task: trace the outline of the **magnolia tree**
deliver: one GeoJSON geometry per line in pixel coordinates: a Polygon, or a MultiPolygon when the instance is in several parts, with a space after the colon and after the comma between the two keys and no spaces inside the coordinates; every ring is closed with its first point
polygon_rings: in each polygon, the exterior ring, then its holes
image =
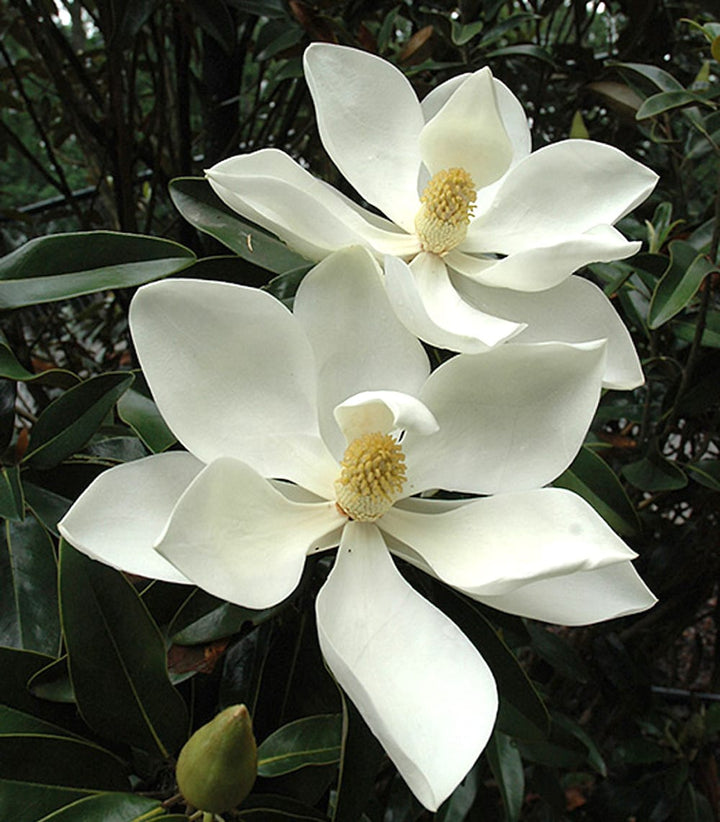
{"type": "MultiPolygon", "coordinates": [[[[141,283],[129,307],[128,324],[139,366],[80,380],[67,370],[30,374],[4,346],[5,378],[62,388],[15,448],[16,462],[3,469],[13,603],[8,612],[20,639],[3,652],[7,671],[0,742],[15,759],[2,773],[0,805],[16,819],[417,819],[469,819],[473,807],[519,820],[525,795],[523,757],[542,763],[543,752],[576,750],[602,771],[602,758],[583,728],[564,717],[551,724],[543,701],[514,654],[541,623],[583,627],[645,611],[657,601],[632,564],[637,555],[616,532],[629,505],[618,478],[585,443],[604,390],[635,390],[645,378],[633,340],[606,292],[578,269],[629,259],[641,248],[614,225],[649,197],[658,179],[652,170],[614,147],[587,139],[564,139],[533,152],[527,116],[513,92],[485,68],[444,81],[421,101],[400,69],[362,50],[318,43],[306,48],[303,65],[324,147],[357,196],[340,193],[283,152],[269,147],[223,160],[207,170],[205,180],[179,180],[172,193],[186,219],[239,253],[241,258],[203,258],[167,239],[101,232],[61,235],[29,243],[1,261],[6,306],[14,307],[141,283]],[[268,271],[266,287],[248,286],[244,259],[268,271]],[[53,594],[56,560],[49,534],[59,536],[59,599],[53,594]],[[59,495],[54,477],[65,470],[67,492],[59,495]]],[[[656,312],[683,299],[684,278],[656,289],[656,312]]]]}

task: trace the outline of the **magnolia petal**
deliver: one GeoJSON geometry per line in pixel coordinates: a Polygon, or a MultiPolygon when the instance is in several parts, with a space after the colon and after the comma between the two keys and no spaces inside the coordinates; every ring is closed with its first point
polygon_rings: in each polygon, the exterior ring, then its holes
{"type": "Polygon", "coordinates": [[[508,594],[526,583],[628,561],[636,556],[582,497],[564,489],[545,488],[522,492],[501,494],[476,500],[467,505],[433,514],[391,508],[380,521],[383,529],[412,548],[430,568],[433,574],[446,583],[473,595],[489,595],[508,594]]]}
{"type": "Polygon", "coordinates": [[[432,176],[440,171],[459,166],[469,173],[477,189],[494,182],[506,172],[512,159],[513,149],[499,112],[492,74],[487,67],[469,77],[458,87],[436,115],[424,127],[420,135],[420,150],[423,162],[432,176]]]}
{"type": "Polygon", "coordinates": [[[180,497],[165,528],[156,545],[156,550],[200,587],[218,597],[246,607],[261,609],[277,604],[291,594],[300,580],[307,554],[324,547],[323,538],[343,525],[345,520],[330,501],[312,504],[292,502],[244,462],[224,457],[208,465],[180,497]]]}
{"type": "Polygon", "coordinates": [[[461,273],[485,285],[528,292],[538,292],[557,286],[580,267],[593,262],[607,262],[632,256],[641,248],[641,242],[628,242],[619,231],[609,226],[598,226],[585,234],[568,238],[552,246],[539,246],[516,252],[487,266],[487,260],[481,260],[481,266],[466,266],[467,261],[472,259],[468,254],[457,254],[449,264],[461,273]]]}
{"type": "Polygon", "coordinates": [[[287,155],[277,149],[264,149],[253,153],[228,158],[205,172],[214,192],[229,206],[240,214],[273,232],[290,246],[311,260],[320,260],[332,251],[354,243],[372,247],[378,254],[393,253],[403,255],[417,251],[418,241],[408,234],[385,229],[375,220],[366,220],[362,209],[350,206],[332,187],[315,178],[287,155]]]}
{"type": "Polygon", "coordinates": [[[423,117],[416,95],[406,77],[390,63],[372,54],[343,46],[315,43],[307,48],[304,55],[305,76],[314,102],[319,133],[325,149],[345,177],[363,197],[408,231],[413,231],[414,216],[419,206],[416,188],[420,159],[418,140],[423,124],[423,117]]]}
{"type": "Polygon", "coordinates": [[[318,631],[321,649],[328,666],[381,743],[418,800],[432,812],[447,798],[472,766],[490,736],[497,711],[497,693],[491,672],[472,644],[445,615],[415,592],[399,575],[374,524],[352,522],[346,525],[335,566],[316,600],[318,631]]]}
{"type": "Polygon", "coordinates": [[[100,474],[81,495],[58,525],[59,532],[71,545],[92,558],[123,571],[154,579],[191,584],[184,575],[153,550],[154,543],[163,530],[176,502],[205,465],[187,452],[167,452],[117,466],[100,474]]]}
{"type": "Polygon", "coordinates": [[[440,348],[467,353],[480,353],[518,334],[524,327],[522,323],[511,322],[479,310],[462,299],[451,282],[443,259],[434,254],[421,253],[408,265],[400,259],[389,256],[385,258],[385,280],[388,296],[398,317],[411,332],[426,342],[440,348]]]}
{"type": "Polygon", "coordinates": [[[365,434],[377,432],[387,434],[400,430],[411,430],[421,434],[431,434],[438,430],[438,424],[428,409],[415,397],[396,391],[366,391],[353,396],[334,409],[334,416],[348,443],[365,434]]]}
{"type": "Polygon", "coordinates": [[[467,252],[492,252],[509,254],[538,246],[547,247],[585,233],[599,225],[613,224],[646,198],[655,186],[658,178],[655,173],[614,147],[588,140],[567,140],[549,145],[531,154],[515,167],[506,177],[489,209],[471,222],[463,248],[467,252]]]}
{"type": "Polygon", "coordinates": [[[631,336],[609,299],[595,284],[581,277],[572,276],[559,285],[543,292],[527,293],[484,286],[463,277],[454,277],[453,282],[463,296],[480,310],[510,319],[527,322],[527,328],[512,341],[523,343],[555,341],[574,343],[603,338],[607,339],[607,358],[603,384],[606,388],[631,389],[643,384],[644,378],[639,359],[631,336]]]}
{"type": "Polygon", "coordinates": [[[266,476],[293,480],[322,495],[331,486],[337,466],[320,441],[317,424],[315,364],[312,349],[296,319],[277,299],[260,290],[226,283],[177,279],[153,283],[140,289],[131,304],[130,325],[140,362],[162,415],[184,446],[206,464],[223,455],[245,460],[266,476]]]}
{"type": "Polygon", "coordinates": [[[547,484],[569,466],[582,443],[598,404],[605,359],[604,340],[573,346],[565,344],[503,345],[479,355],[459,355],[447,361],[432,373],[419,397],[435,416],[440,427],[436,434],[419,437],[408,431],[403,446],[406,457],[408,481],[406,488],[410,493],[435,488],[485,494],[531,489],[547,484]]]}
{"type": "Polygon", "coordinates": [[[318,265],[303,280],[295,297],[294,316],[306,334],[313,349],[318,383],[318,398],[320,429],[324,440],[338,458],[342,456],[346,443],[333,415],[334,408],[349,397],[363,391],[391,389],[415,396],[423,385],[429,372],[427,355],[418,340],[402,324],[395,315],[384,289],[380,271],[368,252],[356,246],[336,253],[318,265]]]}
{"type": "Polygon", "coordinates": [[[658,601],[637,573],[630,562],[621,562],[591,570],[574,572],[565,576],[542,579],[518,588],[507,594],[496,596],[475,596],[478,600],[492,607],[505,612],[558,624],[575,626],[591,624],[640,612],[651,607],[658,601]]]}

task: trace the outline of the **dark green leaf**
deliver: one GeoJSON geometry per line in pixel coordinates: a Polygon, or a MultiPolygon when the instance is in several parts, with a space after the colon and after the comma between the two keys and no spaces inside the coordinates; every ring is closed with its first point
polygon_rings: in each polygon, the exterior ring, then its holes
{"type": "Polygon", "coordinates": [[[584,745],[587,751],[587,760],[594,770],[603,777],[607,777],[607,768],[604,760],[596,744],[586,731],[579,725],[566,716],[557,714],[553,716],[553,721],[556,725],[569,733],[577,739],[580,743],[584,745]]]}
{"type": "Polygon", "coordinates": [[[192,251],[172,241],[147,236],[101,231],[52,235],[34,239],[0,260],[0,308],[12,308],[69,298],[99,291],[135,286],[176,273],[191,264],[196,259],[192,251]]]}
{"type": "Polygon", "coordinates": [[[161,812],[162,806],[159,800],[126,793],[104,793],[80,799],[41,819],[37,822],[149,822],[154,819],[166,820],[177,819],[187,820],[187,816],[168,816],[161,812]]]}
{"type": "Polygon", "coordinates": [[[327,822],[327,817],[317,810],[289,797],[277,795],[262,795],[254,794],[245,799],[237,813],[237,818],[254,822],[318,822],[327,822]]]}
{"type": "Polygon", "coordinates": [[[570,679],[580,682],[587,682],[590,678],[589,670],[573,647],[559,635],[548,630],[542,625],[529,621],[526,624],[531,637],[534,650],[560,674],[570,679]]]}
{"type": "MultiPolygon", "coordinates": [[[[706,316],[705,323],[701,339],[701,345],[710,348],[720,348],[720,311],[709,311],[706,316]]],[[[672,330],[677,338],[686,342],[692,342],[695,336],[696,330],[696,322],[677,321],[672,325],[672,330]]]]}
{"type": "Polygon", "coordinates": [[[618,478],[608,464],[589,448],[584,445],[570,467],[554,481],[553,485],[574,491],[591,504],[616,532],[623,535],[631,535],[637,532],[639,525],[638,517],[618,478]]]}
{"type": "Polygon", "coordinates": [[[697,482],[704,486],[716,491],[720,491],[720,460],[716,459],[705,459],[693,464],[688,464],[684,467],[690,472],[690,476],[697,482]]]}
{"type": "Polygon", "coordinates": [[[110,41],[110,49],[119,50],[131,47],[140,30],[150,17],[155,9],[157,0],[125,0],[121,4],[114,6],[117,10],[117,15],[113,32],[106,32],[110,41]]]}
{"type": "Polygon", "coordinates": [[[46,469],[53,467],[82,448],[97,430],[117,401],[132,383],[133,375],[125,372],[103,374],[85,381],[67,391],[51,403],[42,413],[33,427],[30,444],[25,460],[35,468],[46,469]]]}
{"type": "Polygon", "coordinates": [[[236,41],[237,27],[228,9],[227,4],[219,0],[191,0],[187,5],[191,15],[199,27],[216,41],[227,54],[232,54],[236,41]]]}
{"type": "Polygon", "coordinates": [[[697,292],[703,279],[716,268],[706,255],[698,253],[689,243],[679,240],[670,243],[670,262],[666,271],[658,283],[651,299],[648,316],[649,327],[653,329],[658,328],[685,308],[697,292]]]}
{"type": "Polygon", "coordinates": [[[278,776],[309,765],[331,764],[339,761],[341,752],[342,731],[343,719],[341,714],[326,714],[299,719],[280,728],[263,741],[258,750],[258,775],[266,777],[278,776]]]}
{"type": "Polygon", "coordinates": [[[641,120],[656,116],[662,113],[682,106],[703,104],[707,105],[707,101],[703,95],[690,91],[682,89],[663,92],[653,95],[645,100],[636,114],[636,119],[641,120]]]}
{"type": "Polygon", "coordinates": [[[0,703],[56,724],[61,724],[65,727],[71,725],[66,721],[70,713],[62,706],[58,706],[37,698],[31,694],[27,684],[33,675],[54,661],[52,657],[39,653],[4,647],[0,647],[0,669],[2,673],[0,680],[0,703]]]}
{"type": "Polygon", "coordinates": [[[15,410],[17,399],[17,387],[16,382],[0,377],[0,452],[4,452],[11,444],[15,431],[15,410]]]}
{"type": "Polygon", "coordinates": [[[124,790],[129,788],[124,764],[114,755],[97,745],[76,738],[32,733],[14,735],[0,735],[0,778],[41,784],[100,790],[124,790]]]}
{"type": "Polygon", "coordinates": [[[196,228],[214,237],[243,258],[275,273],[281,273],[307,264],[307,260],[289,249],[281,242],[259,227],[243,220],[214,194],[208,182],[201,178],[177,178],[170,183],[170,193],[174,204],[183,217],[196,228]]]}
{"type": "Polygon", "coordinates": [[[671,91],[684,90],[680,82],[675,79],[671,74],[664,70],[655,66],[651,65],[635,63],[612,63],[613,66],[620,69],[628,69],[644,77],[649,80],[658,88],[662,91],[671,91]]]}
{"type": "Polygon", "coordinates": [[[484,20],[474,21],[472,23],[464,24],[454,19],[451,22],[451,37],[452,41],[455,45],[462,46],[466,44],[479,34],[486,25],[484,20]]]}
{"type": "Polygon", "coordinates": [[[55,736],[70,735],[66,729],[49,722],[44,721],[32,715],[4,705],[0,705],[0,735],[19,734],[47,734],[55,736]]]}
{"type": "Polygon", "coordinates": [[[54,535],[59,536],[57,524],[67,512],[71,506],[71,501],[53,492],[26,481],[23,484],[25,502],[41,523],[54,535]]]}
{"type": "Polygon", "coordinates": [[[69,661],[70,674],[79,710],[86,722],[100,734],[167,757],[173,751],[177,750],[186,738],[187,720],[185,704],[168,680],[164,642],[136,591],[120,573],[88,558],[61,541],[60,570],[60,590],[62,623],[69,661]]]}
{"type": "Polygon", "coordinates": [[[20,480],[20,475],[18,467],[14,466],[13,467],[3,468],[0,472],[0,517],[15,520],[21,520],[24,516],[24,500],[22,486],[20,480]]]}
{"type": "Polygon", "coordinates": [[[37,672],[28,681],[28,688],[33,695],[45,700],[62,703],[72,704],[76,702],[69,674],[67,658],[66,654],[37,672]]]}
{"type": "Polygon", "coordinates": [[[525,788],[524,771],[521,757],[517,747],[509,737],[496,729],[493,734],[486,749],[489,764],[500,791],[506,816],[507,822],[517,822],[520,817],[525,794],[525,788]]]}
{"type": "Polygon", "coordinates": [[[10,822],[39,822],[46,819],[47,815],[69,803],[93,794],[93,790],[61,787],[0,779],[0,819],[10,822]]]}
{"type": "Polygon", "coordinates": [[[302,280],[309,270],[311,266],[307,264],[286,272],[279,276],[274,278],[267,284],[266,289],[278,299],[286,302],[294,298],[296,292],[302,280]]]}
{"type": "Polygon", "coordinates": [[[435,816],[435,822],[464,822],[473,806],[477,797],[479,782],[479,760],[451,795],[440,807],[435,816]]]}
{"type": "Polygon", "coordinates": [[[4,521],[0,541],[0,645],[27,649],[54,656],[60,650],[60,630],[57,594],[57,567],[52,543],[46,531],[32,515],[20,522],[4,521]]]}
{"type": "Polygon", "coordinates": [[[194,278],[227,282],[254,287],[264,287],[273,276],[272,272],[258,264],[251,262],[236,255],[227,255],[202,258],[194,263],[192,267],[185,272],[186,276],[194,278]]]}
{"type": "Polygon", "coordinates": [[[658,450],[657,443],[652,442],[649,446],[647,455],[637,461],[628,464],[623,467],[622,472],[625,477],[632,485],[641,490],[652,492],[674,490],[685,487],[688,482],[687,476],[680,466],[664,457],[658,450]]]}
{"type": "Polygon", "coordinates": [[[532,44],[519,44],[504,47],[487,52],[483,55],[485,59],[490,59],[500,57],[511,57],[515,56],[526,57],[537,59],[554,67],[554,62],[547,50],[539,46],[532,44]]]}
{"type": "Polygon", "coordinates": [[[71,372],[63,369],[51,369],[34,373],[30,372],[19,363],[5,340],[0,337],[0,377],[15,381],[32,382],[66,388],[79,382],[79,377],[71,372]]]}
{"type": "Polygon", "coordinates": [[[162,417],[154,401],[134,389],[130,389],[125,392],[118,401],[118,413],[121,419],[131,427],[153,453],[158,453],[165,450],[175,443],[176,439],[162,417]]]}

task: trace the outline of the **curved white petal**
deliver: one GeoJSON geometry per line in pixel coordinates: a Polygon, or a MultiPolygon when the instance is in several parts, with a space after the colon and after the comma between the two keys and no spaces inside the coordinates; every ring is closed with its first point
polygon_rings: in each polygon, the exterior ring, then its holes
{"type": "Polygon", "coordinates": [[[318,401],[321,434],[338,459],[343,454],[346,444],[333,416],[334,407],[361,391],[390,389],[413,395],[417,394],[429,373],[428,359],[419,341],[405,328],[394,314],[385,291],[379,269],[367,251],[354,247],[340,251],[320,263],[303,279],[295,298],[294,315],[312,345],[318,378],[318,401]]]}
{"type": "Polygon", "coordinates": [[[652,607],[657,601],[635,570],[629,561],[532,582],[505,595],[493,596],[482,595],[474,597],[489,606],[505,612],[563,625],[587,625],[636,613],[652,607]]]}
{"type": "Polygon", "coordinates": [[[345,520],[330,501],[310,504],[291,501],[245,463],[224,457],[208,465],[180,497],[165,528],[156,545],[156,550],[200,587],[218,597],[249,608],[267,608],[283,600],[295,589],[303,571],[306,555],[324,546],[324,537],[342,526],[345,520]]]}
{"type": "Polygon", "coordinates": [[[471,175],[476,188],[481,188],[498,180],[508,169],[512,160],[513,148],[505,128],[499,111],[492,74],[487,67],[468,77],[454,92],[440,110],[424,127],[420,135],[420,150],[423,162],[432,176],[440,171],[455,167],[461,167],[471,175]]]}
{"type": "Polygon", "coordinates": [[[261,290],[226,283],[177,279],[153,283],[138,290],[130,308],[130,324],[138,356],[161,413],[174,433],[189,451],[206,463],[225,455],[245,460],[266,476],[293,480],[322,495],[331,486],[337,467],[320,440],[317,423],[315,363],[312,349],[299,323],[279,301],[261,290]]]}
{"type": "Polygon", "coordinates": [[[373,524],[352,522],[346,525],[336,563],[316,602],[319,640],[323,655],[329,667],[420,802],[433,812],[459,784],[486,744],[493,726],[497,709],[497,694],[492,674],[472,644],[446,616],[414,591],[397,572],[377,529],[373,524]]]}
{"type": "Polygon", "coordinates": [[[405,76],[390,63],[372,54],[343,46],[315,43],[307,48],[304,55],[305,76],[314,102],[319,132],[325,149],[343,174],[363,197],[408,231],[413,231],[414,216],[419,206],[416,189],[420,160],[418,138],[423,125],[423,116],[414,91],[405,76]]]}
{"type": "Polygon", "coordinates": [[[407,467],[407,495],[434,488],[486,494],[525,490],[545,485],[561,473],[573,460],[583,441],[598,403],[605,359],[605,343],[601,341],[574,346],[564,344],[504,345],[478,355],[459,355],[446,362],[432,373],[419,397],[435,416],[440,427],[436,434],[420,437],[408,431],[403,444],[407,467]]]}
{"type": "MultiPolygon", "coordinates": [[[[624,236],[610,225],[603,225],[577,236],[569,236],[554,245],[540,245],[517,251],[487,266],[487,260],[480,260],[480,265],[467,265],[468,260],[473,260],[468,254],[456,254],[448,263],[451,267],[485,285],[528,292],[538,292],[558,285],[580,267],[593,262],[607,262],[631,256],[639,251],[642,243],[635,241],[627,241],[624,236]]],[[[461,245],[456,251],[462,252],[465,246],[461,245]]]]}
{"type": "Polygon", "coordinates": [[[572,276],[559,285],[543,292],[526,293],[484,286],[463,277],[454,277],[453,282],[463,296],[480,310],[510,319],[527,323],[527,328],[512,341],[523,343],[557,341],[574,343],[603,338],[607,339],[607,359],[603,383],[606,388],[631,389],[643,384],[644,378],[639,359],[631,336],[609,299],[595,284],[581,277],[572,276]]]}
{"type": "Polygon", "coordinates": [[[320,260],[332,251],[353,244],[367,245],[379,254],[392,253],[403,255],[414,253],[419,249],[417,238],[399,231],[389,231],[374,220],[366,220],[361,209],[351,206],[330,186],[315,178],[287,155],[277,149],[264,149],[253,153],[228,158],[205,172],[214,192],[229,206],[240,214],[273,232],[290,246],[311,260],[320,260]]]}
{"type": "Polygon", "coordinates": [[[377,432],[387,434],[400,430],[411,430],[421,434],[431,434],[438,430],[437,421],[423,403],[410,395],[395,391],[367,391],[355,395],[339,405],[334,410],[334,416],[348,443],[365,434],[377,432]]]}
{"type": "Polygon", "coordinates": [[[391,508],[379,521],[382,529],[412,548],[424,561],[438,578],[452,586],[474,595],[506,595],[527,583],[628,561],[636,556],[582,497],[564,489],[543,488],[529,491],[500,494],[480,499],[454,509],[431,514],[391,508]]]}
{"type": "Polygon", "coordinates": [[[461,298],[449,279],[447,270],[442,258],[431,253],[421,253],[408,265],[400,259],[389,256],[385,258],[385,280],[387,293],[395,312],[406,327],[421,339],[436,347],[467,353],[480,353],[517,334],[524,328],[522,324],[509,321],[478,310],[461,298]]]}
{"type": "Polygon", "coordinates": [[[490,251],[508,254],[538,246],[553,245],[586,232],[599,225],[612,224],[646,198],[655,186],[658,178],[655,173],[614,147],[587,140],[567,140],[549,145],[531,154],[514,168],[506,177],[489,209],[471,222],[463,248],[470,252],[490,251]]]}
{"type": "Polygon", "coordinates": [[[153,545],[163,530],[176,502],[205,465],[187,452],[167,452],[117,466],[100,474],[81,495],[58,525],[61,535],[73,546],[87,555],[114,568],[153,579],[190,584],[190,580],[153,550],[153,545]]]}

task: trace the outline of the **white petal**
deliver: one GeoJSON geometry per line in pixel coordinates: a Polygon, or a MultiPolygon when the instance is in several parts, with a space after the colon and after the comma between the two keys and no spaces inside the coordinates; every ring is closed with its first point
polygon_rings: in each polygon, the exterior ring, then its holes
{"type": "Polygon", "coordinates": [[[231,459],[219,459],[207,466],[180,498],[155,548],[200,587],[218,597],[249,608],[267,608],[283,600],[295,589],[303,571],[306,554],[319,549],[325,536],[341,527],[345,520],[337,511],[333,502],[309,504],[291,501],[245,463],[231,459]]]}
{"type": "Polygon", "coordinates": [[[365,434],[377,432],[387,434],[401,430],[411,430],[421,434],[431,434],[438,430],[438,424],[429,410],[415,397],[396,391],[367,391],[353,396],[334,409],[334,416],[348,443],[365,434]]]}
{"type": "Polygon", "coordinates": [[[432,514],[391,508],[380,521],[382,529],[403,542],[419,555],[439,579],[470,594],[487,595],[507,594],[530,582],[628,561],[636,556],[582,497],[564,489],[544,488],[530,491],[501,494],[480,499],[454,509],[432,514]]]}
{"type": "Polygon", "coordinates": [[[440,428],[436,434],[420,438],[409,431],[402,446],[406,456],[408,479],[405,491],[409,495],[432,488],[487,494],[536,488],[550,482],[572,462],[583,441],[597,406],[605,360],[604,341],[574,346],[562,344],[504,345],[478,355],[459,355],[446,362],[432,373],[419,397],[436,417],[440,428]]]}
{"type": "Polygon", "coordinates": [[[527,323],[527,328],[515,338],[515,342],[527,343],[557,341],[574,343],[601,338],[607,338],[607,360],[603,383],[606,388],[631,389],[644,383],[643,373],[632,338],[612,304],[599,287],[584,278],[573,276],[554,288],[539,293],[527,293],[487,287],[462,277],[453,280],[462,295],[481,310],[510,319],[527,323]]]}
{"type": "Polygon", "coordinates": [[[449,279],[447,270],[442,258],[435,254],[421,253],[408,265],[400,259],[389,256],[385,258],[385,280],[387,292],[396,314],[407,328],[425,342],[440,348],[467,353],[480,353],[508,339],[522,330],[523,324],[511,322],[478,310],[461,298],[449,279]]]}
{"type": "Polygon", "coordinates": [[[346,526],[336,564],[316,600],[319,640],[326,662],[421,803],[434,812],[468,772],[485,745],[493,728],[497,707],[496,687],[490,671],[472,644],[446,616],[414,591],[397,572],[375,525],[351,522],[346,526]]]}
{"type": "Polygon", "coordinates": [[[419,341],[397,319],[386,295],[379,269],[368,252],[356,247],[341,251],[321,263],[303,279],[296,296],[294,306],[295,317],[304,329],[313,349],[318,377],[318,400],[321,434],[338,459],[343,454],[346,444],[333,416],[334,408],[349,397],[363,391],[389,389],[415,395],[424,383],[429,371],[428,359],[419,341]]]}
{"type": "Polygon", "coordinates": [[[646,198],[654,187],[658,179],[656,174],[614,147],[587,140],[566,140],[545,147],[527,157],[507,175],[490,208],[471,223],[463,246],[466,251],[489,251],[507,254],[537,246],[547,246],[584,233],[599,225],[612,224],[646,198]]]}
{"type": "Polygon", "coordinates": [[[273,232],[290,246],[311,260],[320,260],[332,251],[350,244],[362,244],[372,248],[379,254],[388,253],[405,254],[414,253],[419,246],[415,237],[399,231],[388,231],[375,220],[366,220],[362,209],[350,206],[334,189],[314,177],[284,153],[275,149],[265,149],[246,155],[241,155],[224,160],[205,172],[214,192],[228,205],[240,214],[273,232]]]}
{"type": "Polygon", "coordinates": [[[400,71],[391,64],[372,54],[347,47],[316,43],[306,49],[304,57],[305,75],[314,101],[319,133],[325,149],[343,174],[363,197],[408,231],[412,231],[414,216],[419,206],[416,189],[420,161],[418,138],[423,125],[423,118],[419,103],[410,83],[400,71]]]}
{"type": "Polygon", "coordinates": [[[657,600],[636,572],[630,562],[623,562],[599,568],[532,582],[505,595],[475,597],[480,601],[499,610],[531,618],[564,625],[586,625],[643,611],[653,606],[657,600]]]}
{"type": "Polygon", "coordinates": [[[559,284],[580,267],[593,262],[607,262],[632,256],[641,248],[641,242],[629,242],[613,226],[605,225],[596,227],[582,235],[570,236],[554,245],[532,247],[512,253],[488,266],[486,260],[480,260],[480,265],[466,263],[473,260],[468,254],[457,254],[465,248],[463,244],[457,249],[448,264],[465,275],[485,285],[529,292],[543,291],[559,284]]]}
{"type": "Polygon", "coordinates": [[[154,543],[163,530],[176,502],[204,466],[202,462],[186,452],[167,452],[117,466],[100,474],[81,495],[58,525],[60,533],[71,545],[91,557],[117,569],[149,578],[189,584],[190,580],[153,550],[154,543]]]}
{"type": "Polygon", "coordinates": [[[336,465],[320,441],[317,423],[315,363],[312,350],[298,322],[280,302],[261,290],[226,283],[177,279],[154,283],[139,289],[130,308],[130,323],[140,362],[161,413],[179,440],[205,464],[223,455],[245,460],[266,476],[293,480],[322,495],[332,486],[336,465]]]}
{"type": "Polygon", "coordinates": [[[441,170],[457,167],[462,168],[471,175],[476,188],[481,188],[499,179],[509,168],[512,159],[513,149],[499,112],[492,75],[487,67],[467,78],[454,92],[442,108],[424,127],[420,136],[420,149],[423,162],[432,176],[441,170]]]}

